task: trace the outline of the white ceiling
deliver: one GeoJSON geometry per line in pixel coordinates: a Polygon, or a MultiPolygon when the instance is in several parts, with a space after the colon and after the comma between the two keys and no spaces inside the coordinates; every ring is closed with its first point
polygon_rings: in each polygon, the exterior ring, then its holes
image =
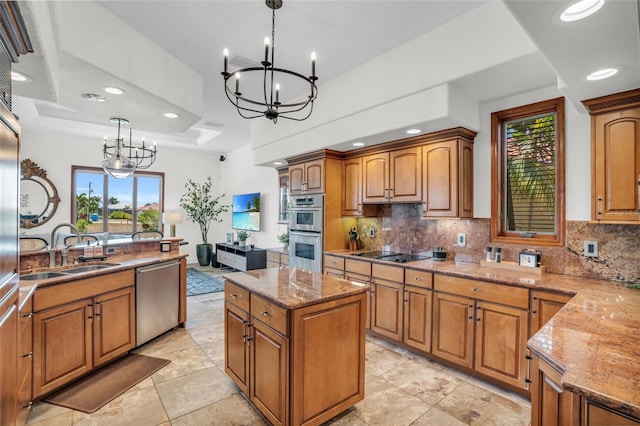
{"type": "MultiPolygon", "coordinates": [[[[116,132],[108,117],[119,116],[129,119],[136,134],[158,142],[159,147],[172,146],[215,153],[225,153],[250,142],[250,120],[243,120],[224,96],[222,76],[222,50],[229,47],[232,61],[244,58],[258,63],[263,53],[262,39],[271,33],[271,13],[262,0],[227,1],[163,0],[117,1],[19,2],[37,52],[22,56],[13,69],[27,73],[34,81],[14,84],[14,112],[21,116],[22,126],[45,127],[101,139],[116,132]],[[93,103],[80,98],[87,91],[107,96],[107,102],[93,103]],[[105,85],[115,85],[127,90],[124,96],[108,95],[101,90],[105,85]],[[172,120],[161,117],[160,112],[177,111],[181,118],[172,120]]],[[[640,87],[640,33],[638,0],[609,0],[598,14],[570,26],[557,24],[552,17],[568,2],[561,0],[511,1],[504,3],[540,50],[539,62],[546,62],[544,67],[529,67],[524,63],[512,68],[519,73],[501,73],[500,67],[485,70],[455,84],[477,101],[507,95],[514,85],[521,91],[548,83],[551,77],[570,101],[579,108],[580,100],[640,87]],[[593,70],[612,65],[623,67],[618,76],[595,84],[586,82],[585,75],[593,70]],[[512,86],[504,83],[515,75],[521,76],[512,86]]],[[[489,0],[340,1],[284,0],[284,6],[276,12],[276,64],[306,74],[310,71],[310,52],[316,50],[319,93],[322,97],[322,84],[483,4],[489,0]]],[[[455,45],[441,47],[455,53],[455,45]]]]}

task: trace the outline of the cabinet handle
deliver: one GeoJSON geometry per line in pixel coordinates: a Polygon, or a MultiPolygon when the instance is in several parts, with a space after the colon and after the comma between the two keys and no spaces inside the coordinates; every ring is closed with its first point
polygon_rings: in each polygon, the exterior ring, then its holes
{"type": "Polygon", "coordinates": [[[33,352],[29,352],[29,353],[22,355],[22,358],[28,358],[33,356],[33,352]]]}
{"type": "Polygon", "coordinates": [[[470,324],[471,322],[472,318],[473,320],[473,315],[472,310],[473,306],[474,305],[470,304],[468,306],[468,319],[470,324]]]}
{"type": "Polygon", "coordinates": [[[269,314],[269,312],[267,311],[261,311],[260,314],[264,316],[268,316],[269,314]]]}
{"type": "Polygon", "coordinates": [[[29,318],[33,317],[33,312],[29,312],[31,313],[25,314],[21,317],[23,318],[29,318]]]}
{"type": "Polygon", "coordinates": [[[550,386],[553,390],[559,394],[561,394],[565,391],[547,377],[545,377],[544,380],[546,384],[550,386]]]}
{"type": "Polygon", "coordinates": [[[475,292],[479,292],[479,288],[473,288],[474,293],[475,292]]]}
{"type": "Polygon", "coordinates": [[[602,197],[601,195],[598,195],[597,202],[597,215],[600,216],[602,215],[601,207],[602,197]]]}
{"type": "Polygon", "coordinates": [[[231,296],[229,296],[233,299],[236,299],[238,296],[235,294],[231,294],[231,296]]]}
{"type": "Polygon", "coordinates": [[[417,281],[421,281],[421,278],[419,277],[414,277],[414,280],[417,281]]]}
{"type": "Polygon", "coordinates": [[[31,400],[30,402],[23,406],[22,405],[22,409],[31,409],[33,404],[33,403],[31,400]]]}

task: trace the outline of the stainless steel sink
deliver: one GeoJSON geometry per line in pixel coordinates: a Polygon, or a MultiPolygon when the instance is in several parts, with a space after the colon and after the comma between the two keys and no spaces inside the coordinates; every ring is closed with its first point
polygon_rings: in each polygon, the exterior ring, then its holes
{"type": "Polygon", "coordinates": [[[67,275],[66,273],[62,272],[39,272],[37,273],[33,273],[19,276],[21,280],[43,280],[67,275]]]}
{"type": "Polygon", "coordinates": [[[117,265],[109,264],[96,264],[94,265],[89,265],[76,267],[67,269],[63,271],[63,273],[68,274],[74,274],[86,272],[103,269],[112,267],[117,265]]]}

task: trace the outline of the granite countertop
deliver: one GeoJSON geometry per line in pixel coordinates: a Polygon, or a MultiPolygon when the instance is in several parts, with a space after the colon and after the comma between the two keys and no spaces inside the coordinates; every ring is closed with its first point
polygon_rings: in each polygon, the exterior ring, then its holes
{"type": "Polygon", "coordinates": [[[366,292],[368,287],[352,283],[342,279],[293,267],[282,267],[222,274],[225,278],[240,286],[265,298],[287,309],[293,309],[366,292]]]}
{"type": "MultiPolygon", "coordinates": [[[[465,262],[421,260],[397,265],[412,269],[425,270],[442,274],[573,295],[572,299],[542,328],[528,342],[528,346],[539,357],[563,373],[562,384],[566,389],[636,418],[640,418],[640,347],[635,336],[640,328],[640,290],[627,288],[622,283],[557,274],[545,273],[541,275],[484,267],[479,264],[465,262]]],[[[343,250],[326,253],[353,259],[392,264],[378,259],[365,259],[353,256],[353,252],[343,250]]]]}

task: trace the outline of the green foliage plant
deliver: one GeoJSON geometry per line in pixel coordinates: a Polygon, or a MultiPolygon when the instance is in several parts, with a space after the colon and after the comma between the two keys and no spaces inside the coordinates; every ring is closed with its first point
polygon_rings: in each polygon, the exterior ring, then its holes
{"type": "Polygon", "coordinates": [[[246,241],[250,235],[251,234],[247,231],[243,230],[238,230],[237,232],[237,236],[239,241],[246,241]]]}
{"type": "Polygon", "coordinates": [[[207,244],[210,226],[212,221],[222,222],[221,214],[228,211],[231,206],[223,204],[220,200],[225,194],[214,197],[211,191],[212,183],[212,179],[209,175],[204,183],[200,184],[190,179],[185,183],[186,192],[181,196],[179,206],[184,209],[189,220],[199,225],[202,238],[203,244],[207,244]]]}
{"type": "Polygon", "coordinates": [[[158,210],[150,209],[152,210],[146,210],[141,212],[138,217],[138,222],[142,224],[143,230],[156,231],[158,230],[159,214],[158,210]]]}
{"type": "Polygon", "coordinates": [[[84,219],[80,219],[76,221],[76,226],[79,231],[79,232],[84,233],[87,231],[89,223],[84,219]]]}
{"type": "Polygon", "coordinates": [[[287,244],[289,243],[289,232],[277,235],[277,238],[280,243],[287,244]]]}

